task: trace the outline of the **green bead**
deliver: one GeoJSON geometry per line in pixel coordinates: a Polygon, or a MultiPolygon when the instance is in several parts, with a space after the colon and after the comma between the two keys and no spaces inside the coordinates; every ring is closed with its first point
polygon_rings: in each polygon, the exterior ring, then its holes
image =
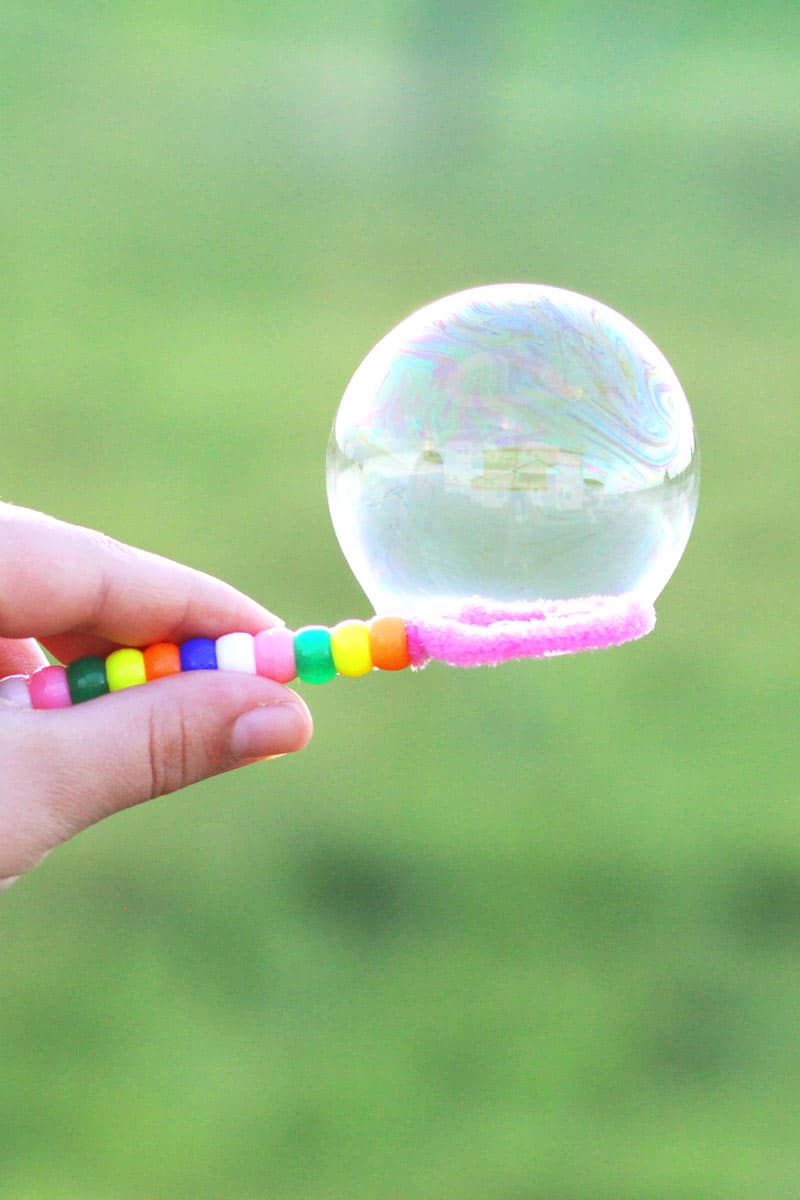
{"type": "Polygon", "coordinates": [[[99,657],[89,656],[77,660],[68,665],[66,669],[67,680],[72,703],[77,704],[107,694],[109,690],[104,660],[99,657]]]}
{"type": "Polygon", "coordinates": [[[320,626],[310,626],[296,632],[294,640],[295,657],[298,679],[308,683],[323,683],[335,677],[336,671],[332,654],[330,633],[328,629],[320,626]]]}

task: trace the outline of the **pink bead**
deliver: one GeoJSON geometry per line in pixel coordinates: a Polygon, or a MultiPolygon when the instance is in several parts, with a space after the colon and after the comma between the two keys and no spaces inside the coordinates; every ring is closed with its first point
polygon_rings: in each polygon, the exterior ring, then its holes
{"type": "Polygon", "coordinates": [[[296,668],[294,646],[294,632],[282,627],[263,631],[256,635],[254,641],[256,667],[258,675],[283,683],[287,683],[296,678],[296,668]]]}
{"type": "Polygon", "coordinates": [[[37,670],[30,678],[28,686],[33,709],[56,709],[70,706],[71,700],[65,668],[58,666],[47,666],[37,670]]]}
{"type": "Polygon", "coordinates": [[[0,700],[4,700],[14,707],[28,709],[32,707],[28,685],[27,676],[17,674],[0,679],[0,700]]]}

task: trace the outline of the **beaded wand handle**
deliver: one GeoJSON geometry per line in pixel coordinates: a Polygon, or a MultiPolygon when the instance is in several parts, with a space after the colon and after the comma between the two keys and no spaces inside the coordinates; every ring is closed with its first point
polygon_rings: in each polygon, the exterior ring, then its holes
{"type": "Polygon", "coordinates": [[[375,616],[370,621],[346,620],[331,628],[310,625],[294,632],[282,626],[257,633],[231,632],[215,640],[198,636],[179,645],[161,642],[144,649],[119,648],[105,657],[83,657],[66,666],[45,666],[29,677],[17,674],[0,680],[0,698],[20,707],[39,709],[61,708],[173,674],[195,670],[225,670],[255,674],[286,684],[295,679],[314,684],[326,682],[338,675],[355,678],[374,670],[393,671],[424,666],[431,658],[459,667],[498,664],[515,658],[548,656],[617,645],[648,634],[656,621],[654,609],[632,596],[592,597],[579,601],[540,602],[537,606],[499,606],[476,601],[460,610],[455,617],[409,621],[393,616],[375,616]]]}
{"type": "Polygon", "coordinates": [[[399,618],[383,616],[368,622],[345,620],[332,629],[312,625],[295,632],[283,627],[272,628],[253,635],[242,632],[229,633],[215,640],[198,636],[181,644],[159,642],[145,649],[117,648],[105,658],[97,656],[82,657],[66,666],[44,666],[30,676],[16,675],[0,680],[0,700],[6,700],[18,707],[41,709],[62,708],[170,675],[193,670],[223,670],[256,674],[286,684],[297,678],[308,683],[323,683],[337,675],[356,677],[374,669],[397,670],[410,666],[405,622],[399,618]]]}

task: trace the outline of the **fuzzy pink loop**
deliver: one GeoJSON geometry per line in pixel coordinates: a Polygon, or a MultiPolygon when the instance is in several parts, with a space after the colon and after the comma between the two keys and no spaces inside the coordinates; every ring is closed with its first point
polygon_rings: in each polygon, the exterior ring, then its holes
{"type": "Polygon", "coordinates": [[[410,621],[406,624],[411,665],[419,669],[432,659],[461,667],[493,665],[516,658],[541,657],[609,647],[644,636],[655,626],[655,608],[632,595],[587,597],[577,600],[541,601],[534,604],[498,605],[475,597],[454,616],[410,621]]]}

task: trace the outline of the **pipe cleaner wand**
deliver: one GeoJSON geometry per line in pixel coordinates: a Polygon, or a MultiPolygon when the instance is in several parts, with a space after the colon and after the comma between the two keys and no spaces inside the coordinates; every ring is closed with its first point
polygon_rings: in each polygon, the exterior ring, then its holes
{"type": "Polygon", "coordinates": [[[669,363],[645,334],[620,314],[586,296],[542,285],[502,284],[468,290],[432,303],[404,320],[369,352],[345,391],[332,429],[327,458],[328,500],[341,549],[378,614],[373,620],[245,633],[133,648],[0,680],[0,698],[33,709],[64,707],[181,671],[228,670],[256,673],[281,682],[320,683],[335,677],[422,667],[432,659],[463,668],[609,647],[644,636],[655,624],[654,602],[675,569],[688,542],[697,506],[699,479],[695,434],[689,404],[669,363]]]}

